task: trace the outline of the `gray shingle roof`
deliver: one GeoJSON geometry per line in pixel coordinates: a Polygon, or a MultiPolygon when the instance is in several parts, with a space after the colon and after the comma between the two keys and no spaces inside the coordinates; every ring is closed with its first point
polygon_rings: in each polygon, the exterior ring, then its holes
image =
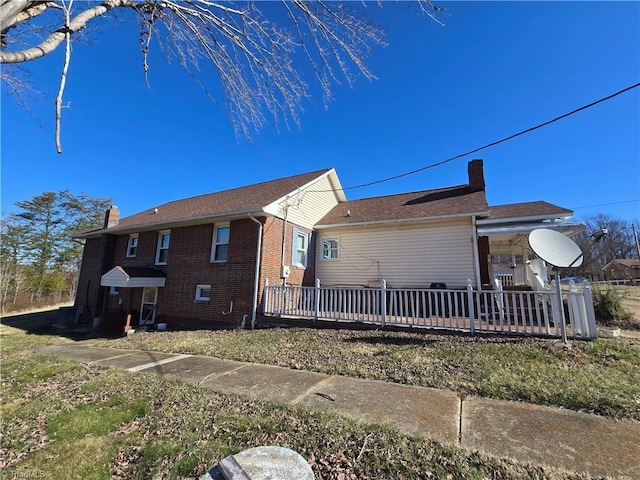
{"type": "Polygon", "coordinates": [[[77,237],[98,235],[106,232],[111,233],[126,232],[153,226],[154,228],[192,220],[220,217],[227,215],[256,212],[326,173],[332,169],[325,169],[316,171],[213,193],[201,195],[169,202],[120,219],[118,225],[107,230],[102,229],[82,232],[77,237]]]}
{"type": "Polygon", "coordinates": [[[538,217],[555,218],[569,217],[573,215],[573,212],[564,208],[543,201],[528,202],[490,206],[490,214],[488,218],[490,220],[509,218],[538,217]]]}
{"type": "Polygon", "coordinates": [[[393,221],[420,219],[432,219],[442,217],[453,217],[488,213],[488,207],[484,190],[470,188],[467,184],[451,187],[385,196],[367,198],[340,203],[318,222],[318,226],[352,225],[367,223],[383,223],[393,221]]]}

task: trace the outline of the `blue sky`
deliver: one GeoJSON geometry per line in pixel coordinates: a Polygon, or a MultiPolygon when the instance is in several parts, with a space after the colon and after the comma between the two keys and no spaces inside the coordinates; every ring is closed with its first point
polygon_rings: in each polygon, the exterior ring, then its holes
{"type": "MultiPolygon", "coordinates": [[[[353,88],[343,85],[334,87],[334,100],[326,110],[318,95],[305,105],[300,128],[278,130],[270,124],[253,137],[253,145],[237,139],[225,115],[176,63],[168,63],[158,54],[151,57],[150,88],[144,82],[137,24],[100,19],[90,42],[75,43],[65,97],[71,108],[63,111],[63,155],[55,153],[53,101],[57,91],[62,51],[30,65],[35,92],[28,96],[31,113],[27,113],[3,87],[1,112],[2,212],[16,211],[15,203],[46,191],[68,190],[96,197],[112,197],[124,216],[173,200],[334,166],[344,187],[380,180],[429,165],[511,135],[640,82],[640,2],[444,2],[443,27],[408,9],[408,3],[384,3],[381,9],[371,4],[368,11],[387,29],[387,47],[375,49],[369,63],[379,80],[371,82],[359,77],[353,88]]],[[[498,204],[542,200],[575,210],[577,220],[599,212],[636,223],[640,218],[640,87],[539,130],[478,153],[402,179],[346,192],[349,200],[467,183],[467,160],[483,157],[489,204],[498,204]]]]}

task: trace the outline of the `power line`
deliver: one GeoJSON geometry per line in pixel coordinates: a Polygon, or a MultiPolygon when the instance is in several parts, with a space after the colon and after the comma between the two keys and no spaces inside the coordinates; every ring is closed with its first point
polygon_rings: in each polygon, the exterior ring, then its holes
{"type": "Polygon", "coordinates": [[[470,155],[513,139],[517,137],[541,128],[584,110],[611,99],[615,97],[640,86],[640,82],[630,86],[612,94],[547,121],[519,132],[477,148],[429,165],[407,172],[401,174],[370,182],[348,187],[341,188],[343,191],[356,189],[387,182],[415,174],[453,161],[465,156],[470,155]]]}
{"type": "Polygon", "coordinates": [[[640,202],[640,198],[635,199],[615,202],[614,202],[602,204],[592,205],[577,207],[573,207],[572,210],[576,210],[589,208],[605,206],[606,206],[629,203],[640,202]]]}

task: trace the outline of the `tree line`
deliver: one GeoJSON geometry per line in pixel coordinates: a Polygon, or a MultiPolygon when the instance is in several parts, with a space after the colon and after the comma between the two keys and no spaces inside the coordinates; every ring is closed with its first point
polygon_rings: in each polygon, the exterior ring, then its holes
{"type": "Polygon", "coordinates": [[[591,280],[604,280],[604,273],[602,268],[614,259],[635,259],[640,258],[633,230],[633,224],[629,221],[615,218],[605,214],[596,214],[587,217],[581,221],[586,224],[586,230],[572,239],[580,246],[584,253],[582,265],[574,270],[570,274],[582,276],[591,280]],[[607,229],[607,234],[598,241],[594,241],[591,234],[607,229]]]}
{"type": "Polygon", "coordinates": [[[83,243],[73,238],[74,234],[103,224],[105,211],[112,203],[111,198],[92,198],[86,194],[74,195],[68,190],[57,192],[45,192],[30,199],[16,202],[17,212],[4,215],[0,223],[0,256],[0,307],[3,312],[22,309],[41,305],[56,304],[74,300],[76,287],[82,253],[83,243]]]}

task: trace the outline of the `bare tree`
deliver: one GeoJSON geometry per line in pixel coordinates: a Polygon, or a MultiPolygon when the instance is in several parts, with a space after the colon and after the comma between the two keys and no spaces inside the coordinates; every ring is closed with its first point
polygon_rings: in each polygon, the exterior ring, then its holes
{"type": "MultiPolygon", "coordinates": [[[[33,61],[48,55],[64,44],[65,53],[56,105],[56,148],[61,152],[59,137],[62,100],[71,53],[70,44],[79,31],[90,28],[92,19],[114,12],[128,10],[136,13],[142,27],[140,44],[145,75],[149,72],[148,54],[154,38],[168,55],[178,60],[202,87],[197,73],[201,60],[211,63],[217,71],[226,99],[228,115],[238,134],[247,137],[267,122],[268,114],[272,120],[297,123],[302,101],[308,96],[308,86],[295,59],[301,57],[310,65],[314,80],[320,85],[324,102],[331,100],[331,85],[345,81],[350,84],[358,73],[369,79],[375,78],[365,62],[373,46],[384,44],[382,29],[367,18],[365,2],[344,4],[330,1],[283,0],[277,4],[270,2],[220,2],[203,0],[0,0],[1,42],[0,63],[6,65],[33,61]]],[[[431,17],[441,9],[428,0],[420,0],[411,3],[431,17]]],[[[10,86],[19,84],[3,78],[10,86]]]]}
{"type": "Polygon", "coordinates": [[[596,214],[587,217],[583,220],[587,227],[586,231],[574,239],[585,253],[583,264],[576,270],[577,274],[596,279],[603,275],[602,269],[606,264],[615,259],[627,259],[636,257],[635,243],[631,223],[625,220],[616,218],[605,214],[596,214]],[[606,229],[608,233],[596,244],[589,235],[606,229]]]}

